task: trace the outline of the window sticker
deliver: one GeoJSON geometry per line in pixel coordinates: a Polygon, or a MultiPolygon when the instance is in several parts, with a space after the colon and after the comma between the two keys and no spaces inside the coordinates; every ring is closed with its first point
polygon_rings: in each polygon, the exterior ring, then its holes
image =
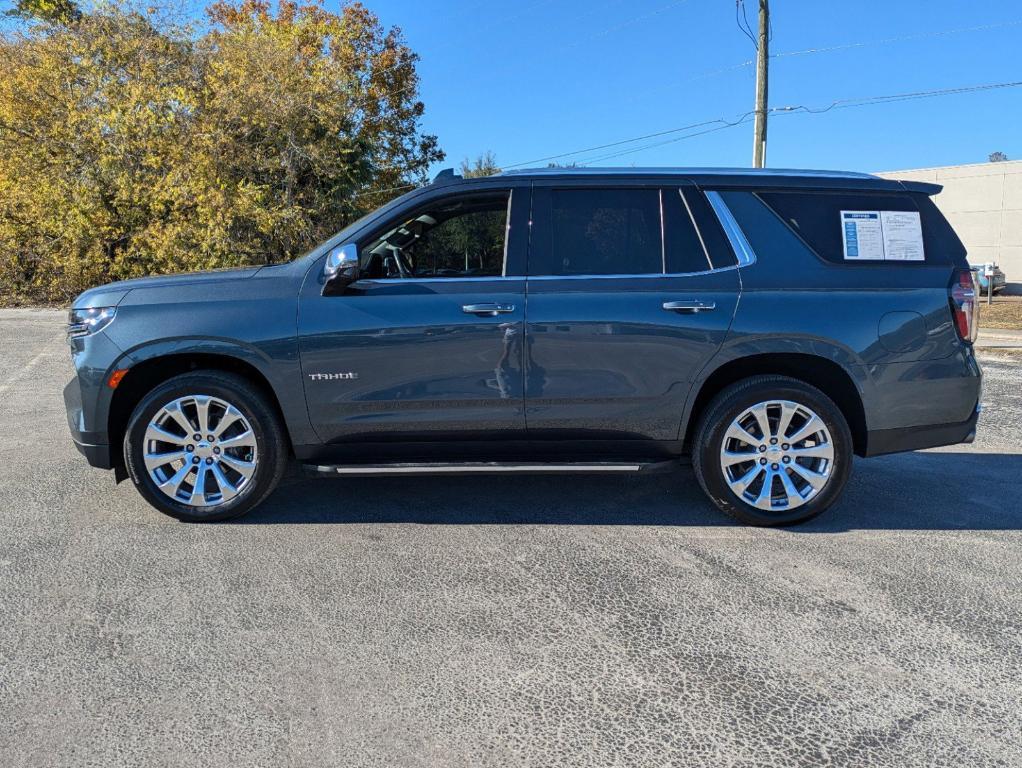
{"type": "Polygon", "coordinates": [[[841,211],[841,219],[843,243],[843,255],[845,260],[925,261],[920,214],[916,211],[841,211]]]}
{"type": "Polygon", "coordinates": [[[885,255],[885,260],[908,261],[924,261],[925,257],[920,215],[918,211],[908,212],[886,211],[881,213],[881,222],[883,230],[885,255]]]}

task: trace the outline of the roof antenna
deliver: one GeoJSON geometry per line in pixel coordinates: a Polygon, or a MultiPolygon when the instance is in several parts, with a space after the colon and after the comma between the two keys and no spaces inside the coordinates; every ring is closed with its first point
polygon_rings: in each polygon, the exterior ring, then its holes
{"type": "Polygon", "coordinates": [[[463,179],[460,175],[456,174],[453,168],[447,168],[439,172],[433,180],[432,184],[446,184],[463,179]]]}

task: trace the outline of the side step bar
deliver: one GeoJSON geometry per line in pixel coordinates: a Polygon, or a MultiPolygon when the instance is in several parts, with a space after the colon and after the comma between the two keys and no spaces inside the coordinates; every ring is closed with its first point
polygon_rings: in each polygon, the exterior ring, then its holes
{"type": "Polygon", "coordinates": [[[648,473],[668,470],[678,465],[677,460],[651,462],[585,462],[563,463],[527,462],[448,462],[332,465],[304,464],[303,469],[306,474],[317,476],[335,476],[358,477],[383,476],[501,474],[561,474],[648,473]]]}

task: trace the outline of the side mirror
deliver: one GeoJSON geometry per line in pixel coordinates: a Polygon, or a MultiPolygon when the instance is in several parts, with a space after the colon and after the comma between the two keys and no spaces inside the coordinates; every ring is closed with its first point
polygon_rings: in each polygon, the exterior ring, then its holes
{"type": "Polygon", "coordinates": [[[332,249],[328,254],[323,269],[324,281],[324,295],[339,293],[358,279],[359,265],[359,258],[357,246],[352,242],[332,249]]]}

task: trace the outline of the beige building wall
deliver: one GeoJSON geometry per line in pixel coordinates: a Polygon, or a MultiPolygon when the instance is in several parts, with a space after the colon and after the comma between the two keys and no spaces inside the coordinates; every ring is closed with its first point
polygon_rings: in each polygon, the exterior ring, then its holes
{"type": "Polygon", "coordinates": [[[992,261],[998,264],[1005,273],[1009,283],[1022,283],[1022,161],[1002,162],[885,172],[876,174],[885,178],[931,182],[943,185],[944,191],[934,198],[935,202],[951,223],[968,250],[970,263],[977,264],[992,261]]]}

